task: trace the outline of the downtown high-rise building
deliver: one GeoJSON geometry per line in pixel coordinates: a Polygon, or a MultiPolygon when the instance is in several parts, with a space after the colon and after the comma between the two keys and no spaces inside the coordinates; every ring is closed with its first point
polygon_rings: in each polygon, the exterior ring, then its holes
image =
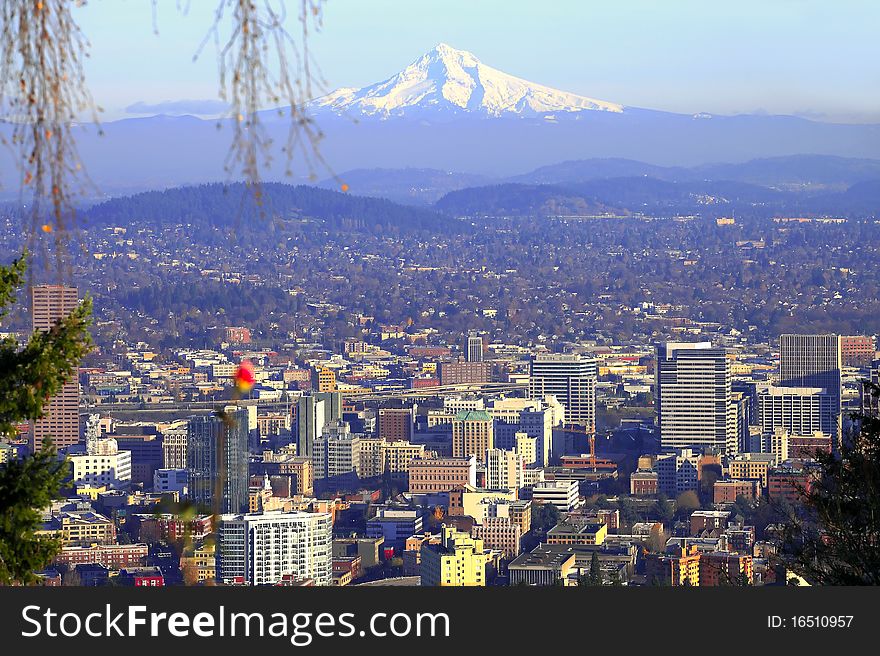
{"type": "Polygon", "coordinates": [[[551,394],[564,406],[564,423],[580,425],[590,432],[595,432],[596,400],[596,389],[598,374],[598,368],[595,358],[574,354],[537,354],[531,359],[529,375],[529,397],[533,399],[542,399],[551,394]]]}
{"type": "Polygon", "coordinates": [[[187,467],[189,474],[189,497],[194,504],[219,513],[239,513],[248,510],[248,414],[245,409],[228,406],[225,410],[225,417],[211,415],[192,418],[188,423],[187,444],[187,467]]]}
{"type": "MultiPolygon", "coordinates": [[[[80,395],[78,376],[74,374],[71,379],[63,385],[59,393],[52,397],[46,406],[42,417],[30,424],[30,450],[37,451],[42,449],[47,438],[51,438],[55,447],[60,449],[77,444],[80,439],[79,407],[80,395]]],[[[78,305],[78,288],[61,285],[37,285],[32,288],[32,322],[34,331],[48,332],[60,320],[72,313],[78,305]]]]}
{"type": "Polygon", "coordinates": [[[297,434],[296,439],[298,456],[312,457],[314,441],[321,436],[324,426],[337,421],[342,418],[342,395],[338,392],[316,392],[299,398],[297,404],[297,434]]]}
{"type": "Polygon", "coordinates": [[[452,421],[452,455],[456,458],[463,458],[474,455],[480,463],[485,463],[487,452],[494,448],[494,421],[486,410],[460,411],[452,421]]]}
{"type": "Polygon", "coordinates": [[[811,436],[818,432],[829,437],[836,435],[839,408],[836,407],[836,399],[822,388],[778,387],[772,386],[758,390],[758,422],[764,435],[771,436],[780,428],[790,435],[803,436],[811,436]]]}
{"type": "Polygon", "coordinates": [[[347,483],[356,485],[361,474],[361,439],[362,435],[351,432],[348,424],[340,419],[334,422],[324,425],[321,435],[314,440],[311,459],[313,464],[315,480],[329,479],[338,484],[347,483]]]}
{"type": "Polygon", "coordinates": [[[712,347],[710,342],[684,343],[669,342],[657,345],[655,400],[660,428],[661,448],[666,451],[690,448],[699,451],[714,447],[729,455],[738,451],[737,411],[731,387],[731,367],[725,349],[712,347]]]}
{"type": "Polygon", "coordinates": [[[482,362],[484,358],[483,355],[483,341],[482,337],[473,333],[469,333],[466,339],[466,349],[465,353],[467,362],[482,362]]]}
{"type": "Polygon", "coordinates": [[[301,512],[266,512],[249,514],[226,514],[221,517],[217,554],[217,574],[220,581],[240,580],[251,585],[272,585],[287,581],[310,581],[319,586],[329,586],[332,582],[332,522],[330,514],[301,512]]]}
{"type": "Polygon", "coordinates": [[[834,439],[839,439],[841,432],[841,370],[842,366],[840,336],[828,334],[813,335],[783,334],[780,338],[780,365],[778,385],[782,387],[803,388],[822,388],[831,397],[832,409],[835,417],[834,439]]]}

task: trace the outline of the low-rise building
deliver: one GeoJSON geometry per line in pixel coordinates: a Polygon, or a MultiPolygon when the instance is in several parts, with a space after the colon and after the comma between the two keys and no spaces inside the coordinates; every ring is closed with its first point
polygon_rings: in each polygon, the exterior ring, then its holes
{"type": "Polygon", "coordinates": [[[367,538],[384,538],[384,548],[393,548],[397,554],[403,551],[407,539],[411,536],[422,532],[422,515],[420,510],[412,509],[402,509],[380,508],[375,517],[367,521],[366,530],[367,538]]]}
{"type": "Polygon", "coordinates": [[[690,531],[692,536],[697,536],[707,531],[719,531],[726,528],[730,517],[730,511],[696,510],[690,515],[690,531]]]}
{"type": "Polygon", "coordinates": [[[476,486],[476,460],[474,456],[460,458],[417,458],[409,462],[409,492],[413,494],[431,494],[442,493],[468,486],[476,486]]]}
{"type": "Polygon", "coordinates": [[[600,545],[604,543],[608,533],[608,526],[603,523],[596,523],[568,520],[559,523],[547,532],[546,540],[547,544],[584,545],[600,545]]]}
{"type": "Polygon", "coordinates": [[[560,582],[564,585],[576,563],[576,557],[574,553],[536,549],[529,553],[523,554],[507,565],[510,585],[553,586],[560,582]]]}
{"type": "Polygon", "coordinates": [[[730,479],[716,481],[713,486],[713,502],[716,504],[727,504],[734,503],[739,496],[752,501],[760,496],[759,482],[755,480],[741,480],[730,479]]]}
{"type": "Polygon", "coordinates": [[[421,586],[462,587],[486,586],[487,566],[491,556],[485,551],[483,541],[444,525],[441,534],[440,544],[423,544],[421,556],[421,586]]]}
{"type": "Polygon", "coordinates": [[[563,513],[567,513],[573,510],[578,504],[579,500],[578,483],[573,480],[558,479],[539,482],[533,486],[533,501],[540,503],[551,503],[556,506],[559,511],[563,513]]]}

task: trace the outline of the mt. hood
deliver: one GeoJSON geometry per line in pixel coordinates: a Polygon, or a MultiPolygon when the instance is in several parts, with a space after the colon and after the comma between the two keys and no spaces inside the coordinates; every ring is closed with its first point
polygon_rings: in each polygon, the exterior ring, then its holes
{"type": "Polygon", "coordinates": [[[518,78],[483,64],[472,54],[441,43],[397,74],[386,80],[360,89],[341,88],[310,103],[313,112],[328,109],[336,113],[355,113],[382,118],[397,116],[415,117],[424,113],[466,113],[495,117],[514,115],[527,117],[546,116],[560,112],[601,111],[619,113],[624,109],[622,105],[568,93],[518,78]]]}

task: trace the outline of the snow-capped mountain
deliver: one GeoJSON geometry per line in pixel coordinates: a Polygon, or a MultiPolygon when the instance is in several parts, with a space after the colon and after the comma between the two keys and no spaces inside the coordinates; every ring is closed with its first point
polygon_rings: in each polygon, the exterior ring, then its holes
{"type": "Polygon", "coordinates": [[[469,113],[491,117],[510,116],[530,117],[586,111],[624,112],[622,105],[568,93],[518,78],[484,64],[472,54],[442,43],[387,80],[362,88],[341,88],[312,102],[312,111],[330,110],[336,113],[359,114],[384,118],[395,116],[420,116],[426,113],[469,113]]]}

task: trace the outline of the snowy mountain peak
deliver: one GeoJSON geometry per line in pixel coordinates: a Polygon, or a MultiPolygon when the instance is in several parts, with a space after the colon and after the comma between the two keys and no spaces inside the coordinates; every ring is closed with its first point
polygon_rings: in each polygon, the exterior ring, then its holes
{"type": "Polygon", "coordinates": [[[509,115],[516,116],[547,116],[563,112],[599,111],[622,112],[624,106],[557,90],[512,76],[484,64],[471,53],[441,43],[400,72],[384,81],[360,89],[341,88],[312,102],[313,110],[328,109],[337,113],[357,113],[384,118],[392,116],[429,116],[433,114],[458,114],[465,113],[496,117],[509,115]]]}

